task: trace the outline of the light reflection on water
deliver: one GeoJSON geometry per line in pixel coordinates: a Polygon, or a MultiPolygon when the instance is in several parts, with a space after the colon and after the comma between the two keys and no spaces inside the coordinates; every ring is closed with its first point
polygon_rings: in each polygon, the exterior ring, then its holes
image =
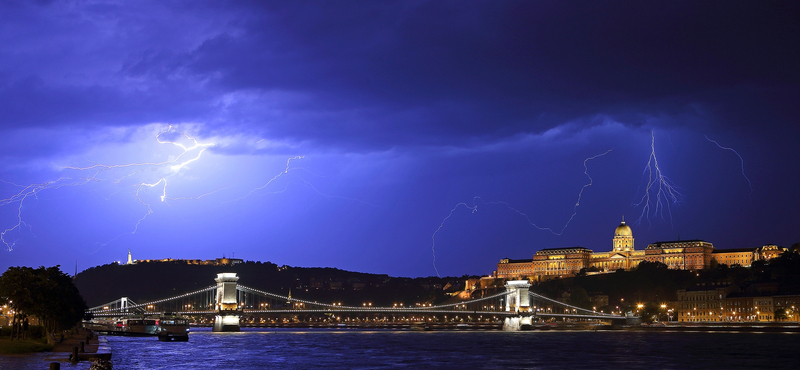
{"type": "Polygon", "coordinates": [[[552,331],[545,332],[459,331],[438,331],[424,332],[385,330],[323,329],[294,330],[290,329],[246,329],[238,333],[214,333],[206,329],[192,330],[189,342],[161,342],[151,337],[106,337],[113,352],[114,369],[263,369],[267,368],[298,369],[326,368],[341,369],[437,368],[452,369],[586,369],[609,368],[636,369],[747,369],[752,368],[795,369],[800,356],[795,348],[800,338],[799,334],[765,333],[723,333],[601,332],[552,331]]]}
{"type": "Polygon", "coordinates": [[[796,351],[784,345],[800,340],[798,334],[708,333],[579,332],[433,331],[425,332],[383,330],[367,331],[348,329],[317,329],[301,330],[279,329],[246,329],[238,333],[215,333],[205,330],[191,332],[189,343],[163,343],[151,338],[109,337],[115,369],[261,369],[265,368],[306,369],[323,367],[337,369],[431,368],[536,369],[594,369],[598,368],[657,369],[759,368],[768,363],[771,369],[795,368],[799,358],[796,351]]]}
{"type": "Polygon", "coordinates": [[[49,369],[50,362],[60,362],[60,368],[63,370],[87,370],[92,365],[88,362],[71,363],[64,360],[68,358],[69,353],[56,353],[46,352],[44,353],[39,353],[23,355],[0,355],[0,370],[38,370],[49,369]]]}

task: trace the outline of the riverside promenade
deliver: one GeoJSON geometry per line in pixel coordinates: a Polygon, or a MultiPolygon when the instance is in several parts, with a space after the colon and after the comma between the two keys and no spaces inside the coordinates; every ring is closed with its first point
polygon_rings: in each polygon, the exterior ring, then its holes
{"type": "Polygon", "coordinates": [[[78,361],[91,361],[98,359],[108,361],[111,357],[111,351],[105,338],[101,338],[90,330],[80,328],[71,336],[56,344],[51,352],[51,355],[46,357],[46,359],[55,362],[71,362],[77,347],[77,357],[78,361]],[[80,350],[83,346],[83,351],[80,350]]]}

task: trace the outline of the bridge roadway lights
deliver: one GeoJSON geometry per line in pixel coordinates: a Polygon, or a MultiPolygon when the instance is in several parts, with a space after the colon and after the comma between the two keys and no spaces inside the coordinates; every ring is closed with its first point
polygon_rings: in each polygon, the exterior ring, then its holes
{"type": "Polygon", "coordinates": [[[236,332],[240,331],[240,322],[241,311],[238,306],[236,288],[238,278],[235,273],[219,273],[214,281],[218,282],[215,308],[216,314],[214,324],[212,331],[217,332],[236,332]]]}

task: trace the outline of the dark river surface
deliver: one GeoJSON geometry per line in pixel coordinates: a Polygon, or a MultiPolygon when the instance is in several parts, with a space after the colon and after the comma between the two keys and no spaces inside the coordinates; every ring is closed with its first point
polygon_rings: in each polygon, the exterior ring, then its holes
{"type": "MultiPolygon", "coordinates": [[[[800,369],[800,334],[786,333],[736,333],[724,332],[704,333],[601,331],[538,331],[516,332],[490,331],[438,331],[424,332],[392,330],[323,329],[245,329],[238,333],[214,333],[209,330],[193,329],[189,342],[160,342],[154,337],[106,337],[113,353],[112,362],[115,369],[378,369],[410,368],[425,369],[667,369],[800,369]]],[[[42,356],[32,361],[29,356],[28,361],[0,358],[0,369],[47,369],[47,362],[42,356]]],[[[61,369],[88,369],[88,364],[72,365],[62,362],[61,369]]]]}

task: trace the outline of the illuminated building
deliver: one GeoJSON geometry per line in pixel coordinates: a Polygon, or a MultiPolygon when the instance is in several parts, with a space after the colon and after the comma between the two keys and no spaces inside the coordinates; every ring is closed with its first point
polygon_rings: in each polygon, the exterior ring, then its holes
{"type": "Polygon", "coordinates": [[[711,255],[712,259],[716,260],[718,264],[724,264],[729,266],[738,265],[745,267],[750,267],[754,261],[762,260],[767,261],[780,255],[788,250],[785,248],[774,245],[765,245],[758,248],[719,249],[713,251],[711,255]]]}
{"type": "Polygon", "coordinates": [[[527,279],[534,282],[577,275],[583,268],[589,274],[608,272],[619,270],[631,270],[643,261],[664,263],[669,269],[698,270],[710,268],[713,260],[720,264],[750,267],[754,261],[773,259],[788,250],[771,244],[757,248],[715,249],[712,243],[697,239],[657,242],[650,244],[643,250],[636,250],[631,229],[623,220],[615,230],[612,242],[612,250],[608,252],[596,252],[582,247],[560,248],[547,248],[539,250],[529,259],[500,259],[494,277],[506,279],[527,279]]]}
{"type": "Polygon", "coordinates": [[[750,267],[755,259],[755,248],[739,248],[737,249],[726,249],[714,250],[712,253],[712,259],[716,260],[718,264],[724,264],[729,266],[738,265],[744,267],[750,267]]]}
{"type": "Polygon", "coordinates": [[[712,253],[715,249],[711,243],[700,240],[688,240],[686,241],[676,241],[658,242],[648,245],[645,251],[645,260],[652,262],[660,262],[665,264],[671,269],[696,270],[708,268],[711,263],[712,253]]]}
{"type": "Polygon", "coordinates": [[[532,266],[532,259],[511,259],[505,258],[500,260],[497,266],[496,276],[497,278],[512,279],[520,279],[534,276],[532,266]]]}
{"type": "Polygon", "coordinates": [[[797,312],[800,308],[800,295],[792,295],[780,294],[778,290],[778,284],[774,282],[750,283],[742,290],[738,285],[727,283],[719,283],[703,284],[684,290],[677,290],[677,302],[673,303],[677,308],[677,321],[682,322],[761,322],[798,321],[800,317],[797,312]],[[778,310],[782,310],[782,316],[778,316],[778,310]]]}
{"type": "Polygon", "coordinates": [[[635,251],[631,228],[623,222],[615,229],[611,251],[596,253],[589,249],[581,247],[541,249],[535,253],[531,259],[521,259],[515,260],[506,258],[501,260],[497,266],[496,277],[508,279],[527,279],[533,281],[538,281],[575,275],[583,269],[588,269],[594,272],[607,272],[621,269],[628,270],[637,266],[645,258],[645,251],[635,251]]]}
{"type": "Polygon", "coordinates": [[[800,310],[800,295],[782,295],[778,296],[773,296],[773,304],[776,311],[783,309],[784,315],[782,321],[792,321],[796,322],[800,321],[800,313],[797,311],[800,310]]]}
{"type": "Polygon", "coordinates": [[[130,264],[146,263],[159,262],[164,262],[183,263],[191,265],[203,265],[226,266],[233,265],[245,262],[242,259],[228,258],[223,257],[212,260],[186,259],[177,259],[167,258],[163,259],[133,260],[133,263],[127,263],[130,264]]]}
{"type": "Polygon", "coordinates": [[[731,291],[735,291],[738,287],[728,284],[707,286],[701,285],[689,289],[677,291],[677,302],[675,303],[677,310],[677,321],[682,322],[712,322],[731,321],[726,315],[725,307],[729,305],[726,299],[731,291]]]}
{"type": "Polygon", "coordinates": [[[537,278],[532,280],[545,280],[549,278],[568,276],[573,275],[588,265],[593,251],[580,247],[573,248],[566,248],[544,249],[536,252],[532,259],[531,266],[533,273],[537,278]]]}
{"type": "Polygon", "coordinates": [[[631,228],[623,221],[615,230],[612,242],[612,251],[603,253],[593,253],[591,257],[591,262],[590,267],[599,271],[615,271],[619,269],[629,270],[637,266],[643,259],[645,254],[644,251],[636,251],[634,248],[634,240],[631,228]]]}
{"type": "Polygon", "coordinates": [[[778,257],[788,250],[785,248],[774,245],[766,245],[759,248],[755,249],[754,254],[756,260],[769,260],[773,258],[778,257]]]}

